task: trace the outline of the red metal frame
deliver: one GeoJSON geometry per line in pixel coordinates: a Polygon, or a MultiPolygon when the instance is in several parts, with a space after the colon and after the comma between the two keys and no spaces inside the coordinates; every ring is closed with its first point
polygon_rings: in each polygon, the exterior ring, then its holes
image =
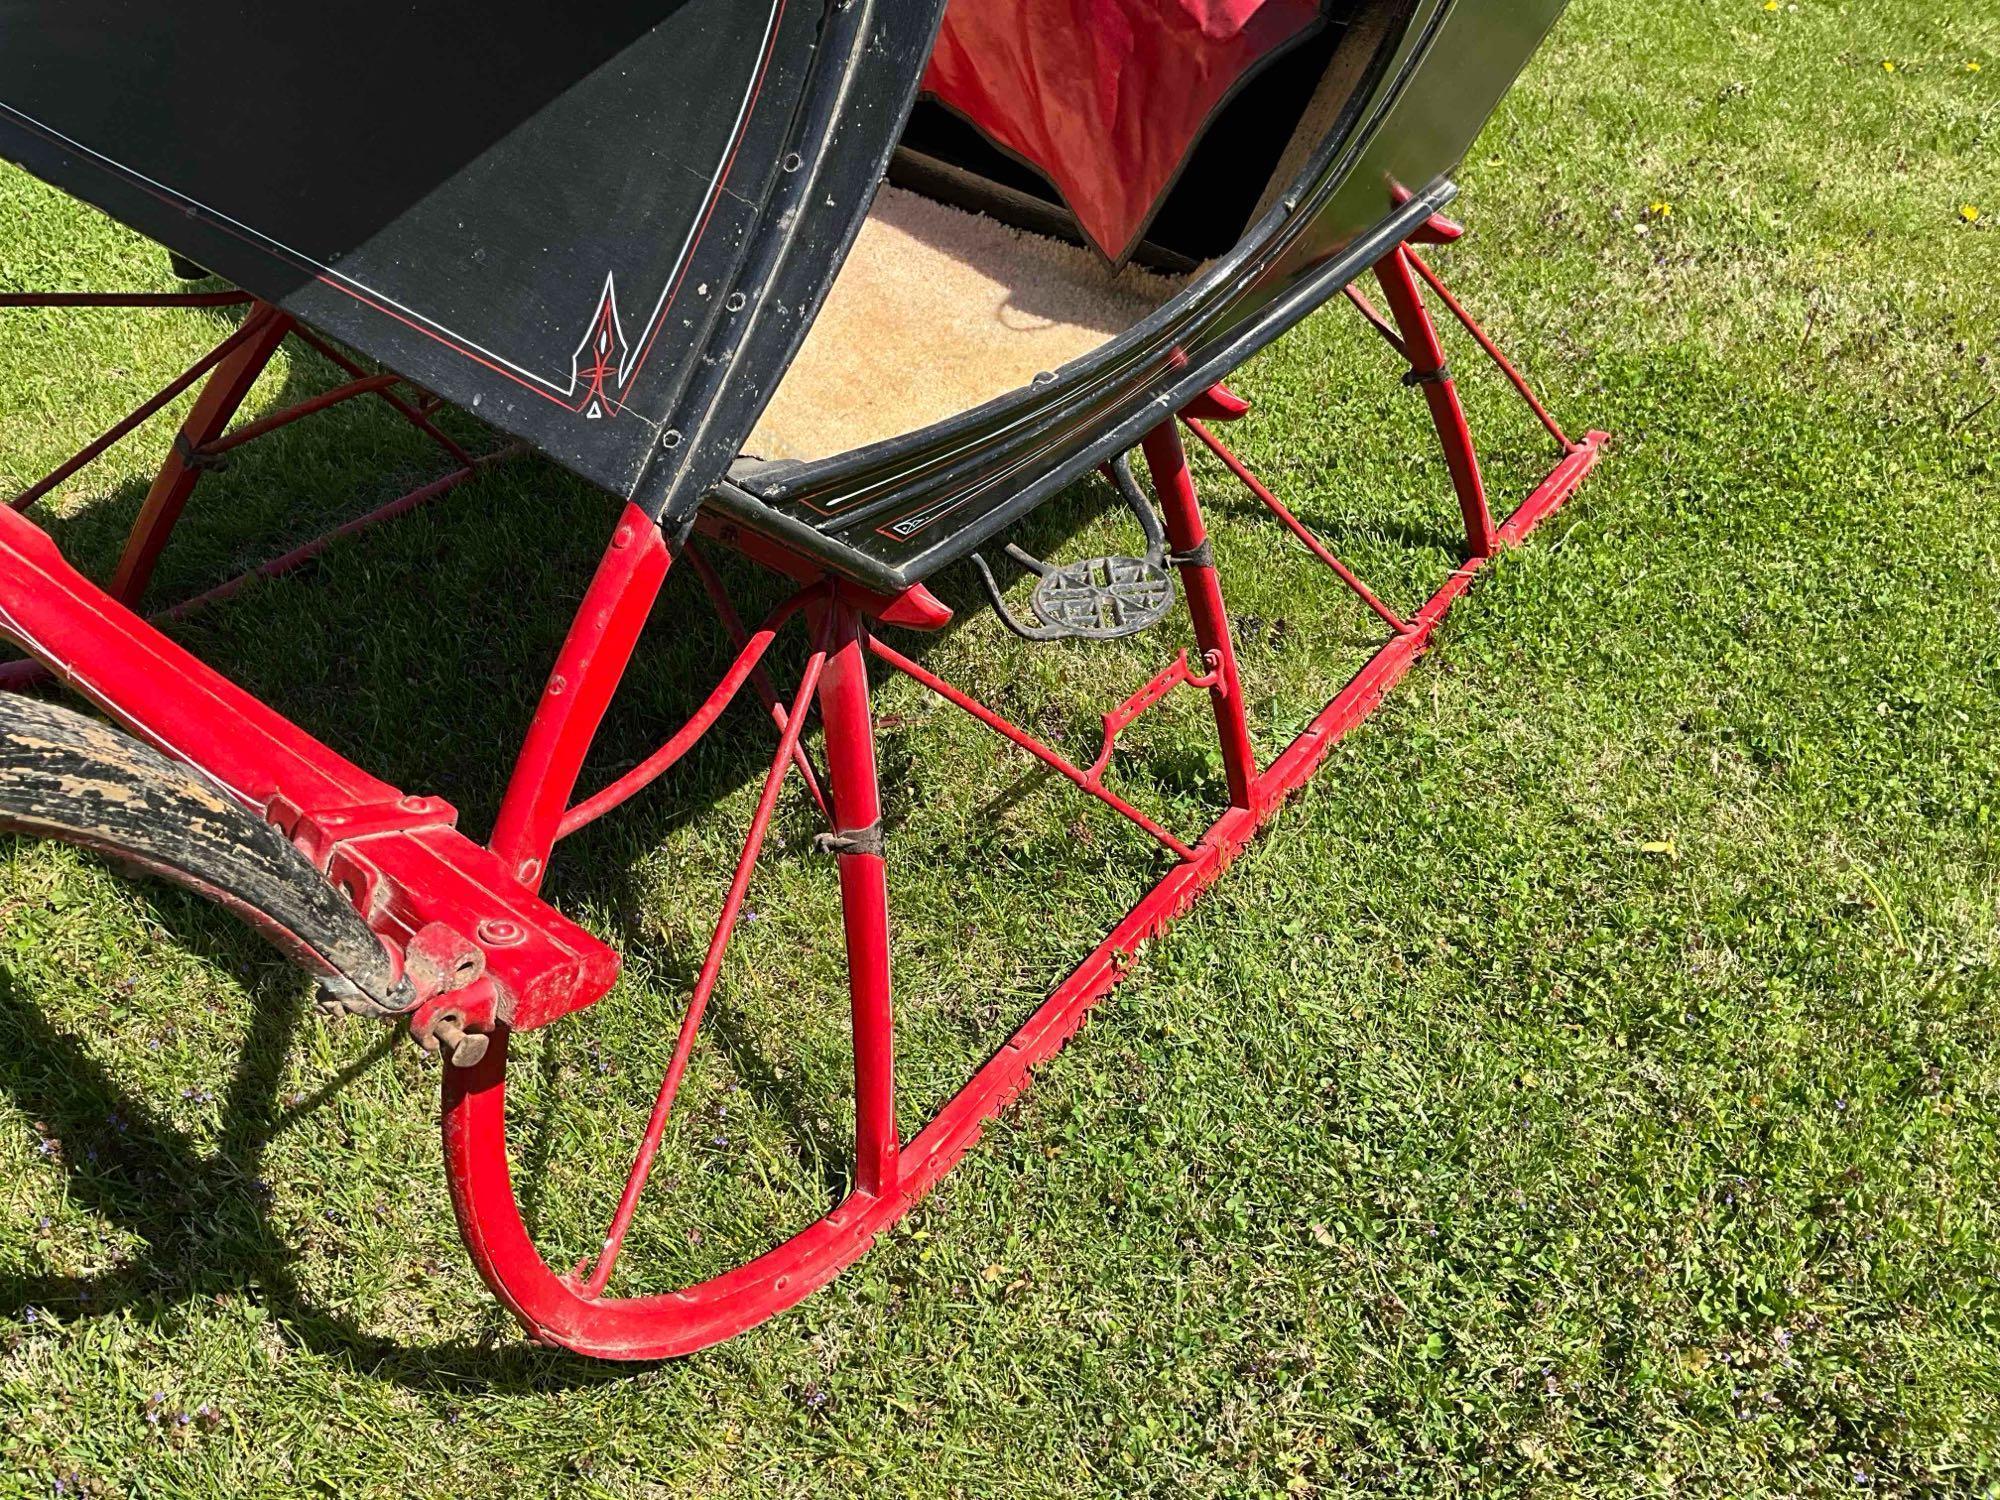
{"type": "Polygon", "coordinates": [[[673,552],[658,526],[643,512],[628,504],[586,593],[533,718],[502,804],[491,843],[522,886],[538,890],[585,758],[671,566],[673,552]]]}
{"type": "MultiPolygon", "coordinates": [[[[40,307],[88,309],[248,307],[243,323],[209,352],[72,457],[7,501],[8,508],[25,512],[204,377],[206,381],[165,456],[127,539],[107,591],[113,598],[136,607],[202,473],[217,466],[229,452],[307,416],[364,395],[376,395],[427,436],[458,465],[452,471],[275,558],[151,615],[155,623],[176,620],[234,596],[253,581],[281,576],[311,562],[336,541],[402,515],[444,495],[492,465],[526,452],[524,444],[508,442],[475,456],[432,423],[429,412],[402,399],[394,390],[403,377],[369,372],[342,351],[272,307],[241,293],[77,293],[0,294],[0,309],[40,307]],[[287,336],[296,337],[353,377],[346,384],[269,414],[232,432],[228,426],[287,336]]],[[[0,663],[0,691],[27,687],[47,675],[36,662],[0,663]]]]}
{"type": "MultiPolygon", "coordinates": [[[[452,453],[460,469],[346,529],[418,504],[482,466],[430,423],[431,402],[404,403],[391,385],[263,306],[176,386],[209,377],[164,465],[109,591],[88,583],[17,509],[0,509],[0,634],[148,741],[208,773],[247,806],[274,820],[347,895],[413,976],[462,962],[463,989],[433,983],[411,1023],[423,1038],[480,1036],[444,1069],[444,1143],[458,1221],[480,1275],[537,1339],[597,1356],[650,1359],[706,1346],[790,1306],[854,1260],[944,1174],[1124,972],[1132,953],[1182,912],[1422,653],[1441,618],[1498,548],[1517,542],[1580,485],[1602,452],[1604,433],[1568,440],[1517,372],[1411,247],[1399,245],[1375,268],[1394,327],[1356,290],[1349,297],[1406,361],[1429,404],[1467,531],[1467,557],[1413,615],[1401,616],[1364,585],[1217,437],[1208,424],[1242,417],[1247,404],[1219,386],[1147,435],[1143,448],[1189,608],[1198,668],[1187,651],[1103,716],[1101,752],[1085,769],[877,637],[880,624],[937,629],[951,614],[920,586],[893,597],[855,588],[771,540],[704,519],[701,530],[800,584],[754,631],[744,629],[715,571],[686,538],[671,539],[635,508],[621,516],[535,711],[488,845],[459,833],[450,806],[376,781],[170,642],[132,612],[158,554],[206,464],[218,453],[341,400],[378,394],[452,453]],[[1151,889],[934,1118],[906,1139],[897,1125],[887,889],[868,670],[871,657],[959,707],[1149,834],[1173,860],[1151,889]],[[598,1000],[616,978],[618,957],[537,895],[556,843],[648,787],[705,734],[747,681],[754,683],[777,734],[768,772],[640,1145],[598,1256],[567,1274],[546,1264],[522,1220],[509,1170],[505,1110],[508,1037],[598,1000]],[[825,1217],[755,1260],[702,1284],[669,1294],[625,1299],[605,1294],[664,1133],[778,799],[795,769],[830,827],[822,842],[838,862],[855,1052],[856,1155],[851,1193],[825,1217]],[[1256,763],[1220,580],[1178,426],[1184,424],[1391,633],[1373,657],[1267,767],[1256,763]],[[704,704],[653,754],[581,802],[574,798],[584,760],[672,565],[687,556],[738,651],[704,704]],[[1180,686],[1209,694],[1226,774],[1228,805],[1198,839],[1177,835],[1105,785],[1117,735],[1180,686]],[[1557,465],[1503,523],[1493,523],[1471,438],[1419,282],[1464,325],[1563,448],[1557,465]],[[258,372],[287,332],[309,340],[351,376],[347,384],[231,433],[226,430],[258,372]],[[811,630],[807,666],[788,706],[763,674],[770,645],[795,617],[811,630]],[[817,776],[803,737],[817,706],[827,775],[817,776]]],[[[172,398],[155,399],[24,498],[30,503],[172,398]]],[[[328,545],[330,536],[264,566],[265,575],[328,545]]],[[[1440,219],[1418,237],[1436,243],[1458,232],[1440,219]]],[[[176,305],[112,298],[97,305],[176,305]]]]}

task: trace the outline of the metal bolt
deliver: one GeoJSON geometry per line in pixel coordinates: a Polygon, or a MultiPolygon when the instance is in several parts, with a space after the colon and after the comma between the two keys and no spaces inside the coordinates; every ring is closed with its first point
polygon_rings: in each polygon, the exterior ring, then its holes
{"type": "Polygon", "coordinates": [[[458,1068],[467,1068],[476,1065],[486,1055],[491,1039],[484,1033],[467,1031],[455,1015],[446,1015],[433,1026],[431,1034],[449,1065],[458,1068]]]}
{"type": "Polygon", "coordinates": [[[526,932],[519,924],[507,919],[488,919],[479,923],[475,934],[482,944],[492,947],[504,947],[516,945],[525,940],[526,932]]]}

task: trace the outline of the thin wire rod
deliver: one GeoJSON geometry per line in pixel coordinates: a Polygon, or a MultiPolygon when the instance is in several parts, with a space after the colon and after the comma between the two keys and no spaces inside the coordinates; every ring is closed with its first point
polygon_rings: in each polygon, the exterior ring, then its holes
{"type": "MultiPolygon", "coordinates": [[[[814,585],[785,601],[739,642],[740,652],[719,682],[696,711],[658,750],[607,786],[566,812],[558,825],[557,839],[565,838],[615,809],[664,774],[700,740],[733,700],[745,681],[759,670],[761,661],[783,626],[806,602],[825,593],[822,585],[814,585]]],[[[782,733],[787,720],[779,722],[782,733]]]]}
{"type": "Polygon", "coordinates": [[[339,526],[247,572],[166,609],[152,617],[156,622],[178,621],[204,607],[232,598],[252,581],[273,578],[289,573],[318,558],[338,541],[412,511],[450,492],[492,465],[529,452],[527,443],[513,442],[477,457],[469,464],[339,526]]]}
{"type": "Polygon", "coordinates": [[[1195,850],[1131,804],[1121,798],[1044,743],[870,634],[865,640],[870,652],[981,722],[1129,820],[1183,860],[1196,859],[1195,850]]]}
{"type": "MultiPolygon", "coordinates": [[[[691,542],[685,553],[733,644],[741,650],[749,635],[719,574],[701,547],[691,542]]],[[[795,760],[814,803],[830,828],[833,821],[832,809],[807,748],[801,742],[795,760]]],[[[781,734],[787,723],[786,710],[767,671],[760,664],[752,671],[751,680],[767,712],[781,734]]]]}
{"type": "Polygon", "coordinates": [[[310,415],[359,396],[382,390],[399,382],[402,376],[386,373],[362,377],[260,418],[203,445],[198,451],[211,456],[225,453],[310,415]]]}
{"type": "Polygon", "coordinates": [[[23,511],[91,462],[188,389],[258,331],[273,312],[248,318],[240,327],[137,408],[49,474],[6,502],[13,510],[23,511]]]}
{"type": "Polygon", "coordinates": [[[701,970],[682,1021],[673,1056],[658,1091],[638,1155],[628,1177],[599,1259],[580,1289],[583,1296],[594,1298],[601,1294],[616,1264],[639,1198],[656,1157],[702,1016],[713,990],[783,784],[791,768],[792,755],[825,662],[835,612],[829,609],[821,619],[789,718],[773,760],[701,970]]]}
{"type": "Polygon", "coordinates": [[[1387,320],[1359,288],[1351,283],[1342,290],[1348,299],[1370,324],[1389,344],[1398,354],[1407,358],[1407,348],[1400,336],[1387,320]]]}
{"type": "MultiPolygon", "coordinates": [[[[462,463],[470,462],[471,458],[466,449],[430,421],[428,413],[406,402],[386,388],[378,394],[407,420],[462,463]]],[[[370,373],[364,367],[308,328],[295,324],[291,331],[299,339],[352,377],[361,378],[370,373]]]]}
{"type": "MultiPolygon", "coordinates": [[[[477,457],[472,465],[452,472],[205,591],[148,616],[149,623],[157,625],[182,620],[202,609],[234,597],[252,582],[278,577],[300,568],[323,554],[333,543],[418,508],[446,494],[490,466],[529,451],[525,443],[514,442],[477,457]]],[[[0,691],[15,691],[47,679],[49,671],[38,662],[30,659],[0,663],[0,691]]]]}
{"type": "Polygon", "coordinates": [[[239,290],[189,293],[118,292],[76,292],[0,293],[0,308],[213,308],[246,305],[256,300],[251,294],[239,290]]]}
{"type": "Polygon", "coordinates": [[[1415,628],[1387,606],[1285,506],[1227,446],[1199,419],[1183,416],[1184,423],[1295,536],[1380,618],[1399,634],[1406,634],[1415,628]]]}
{"type": "Polygon", "coordinates": [[[1524,377],[1479,324],[1465,309],[1437,275],[1411,246],[1405,245],[1404,250],[1408,260],[1514,387],[1549,432],[1566,451],[1574,451],[1576,446],[1544,406],[1524,377]]]}

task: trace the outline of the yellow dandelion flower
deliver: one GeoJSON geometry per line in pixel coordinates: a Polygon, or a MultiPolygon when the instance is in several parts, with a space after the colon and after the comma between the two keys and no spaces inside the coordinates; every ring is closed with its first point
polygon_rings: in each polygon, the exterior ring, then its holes
{"type": "Polygon", "coordinates": [[[1973,73],[1981,72],[1983,66],[1976,60],[1968,60],[1965,66],[1965,71],[1973,73]]]}
{"type": "Polygon", "coordinates": [[[1763,9],[1767,12],[1777,12],[1780,8],[1780,0],[1766,0],[1763,9]]]}
{"type": "Polygon", "coordinates": [[[1967,203],[1960,205],[1959,215],[1964,222],[1971,224],[1979,222],[1981,218],[1981,210],[1975,205],[1967,203]]]}
{"type": "Polygon", "coordinates": [[[1884,60],[1882,65],[1884,72],[1892,74],[1897,71],[1896,64],[1891,60],[1884,60]]]}

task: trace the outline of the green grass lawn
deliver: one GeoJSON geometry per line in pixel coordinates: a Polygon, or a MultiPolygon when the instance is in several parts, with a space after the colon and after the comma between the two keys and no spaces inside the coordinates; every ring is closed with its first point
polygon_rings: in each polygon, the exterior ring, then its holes
{"type": "MultiPolygon", "coordinates": [[[[0,1494],[771,1495],[2000,1493],[2000,859],[2000,14],[1942,0],[1579,0],[1464,164],[1466,242],[1435,259],[1573,422],[1615,432],[1613,455],[1555,521],[1481,581],[1427,659],[1197,911],[1162,942],[939,1190],[855,1269],[796,1310],[710,1353],[635,1370],[530,1348],[478,1284],[456,1239],[437,1154],[435,1067],[373,1025],[321,1023],[304,980],[220,913],[55,845],[0,842],[0,1494]]],[[[177,630],[191,647],[374,771],[457,802],[478,832],[612,511],[605,497],[527,460],[177,630]]],[[[903,682],[882,689],[906,1120],[934,1109],[1160,868],[1144,846],[903,682]]],[[[850,1124],[833,886],[798,804],[784,812],[618,1286],[664,1288],[735,1263],[821,1212],[840,1185],[850,1124]]],[[[603,1232],[770,737],[743,711],[669,786],[563,848],[550,894],[628,955],[612,997],[517,1047],[515,1162],[550,1257],[577,1257],[603,1232]]],[[[1412,608],[1450,561],[1455,512],[1417,403],[1358,321],[1336,306],[1243,372],[1245,455],[1395,603],[1412,608]]],[[[422,443],[381,412],[351,406],[295,427],[204,485],[156,587],[183,594],[433,473],[422,443]]],[[[223,315],[6,313],[0,349],[0,489],[34,476],[215,339],[223,315]]],[[[1366,653],[1369,620],[1289,559],[1212,463],[1204,479],[1267,755],[1366,653]]],[[[965,623],[927,648],[937,668],[1087,752],[1093,702],[1142,682],[1172,634],[1090,649],[1021,647],[952,579],[965,623]]],[[[0,171],[0,287],[164,284],[159,252],[12,171],[0,171]]],[[[643,754],[723,655],[666,607],[591,778],[643,754]]],[[[1120,785],[1191,828],[1217,785],[1198,697],[1182,693],[1134,731],[1120,785]]],[[[153,428],[36,513],[87,569],[106,568],[165,439],[153,428]]],[[[1547,463],[1533,427],[1486,384],[1468,397],[1503,496],[1547,463]]],[[[1089,488],[1037,518],[1044,542],[1074,555],[1121,531],[1089,488]]],[[[329,383],[328,367],[294,353],[252,405],[329,383]]]]}

